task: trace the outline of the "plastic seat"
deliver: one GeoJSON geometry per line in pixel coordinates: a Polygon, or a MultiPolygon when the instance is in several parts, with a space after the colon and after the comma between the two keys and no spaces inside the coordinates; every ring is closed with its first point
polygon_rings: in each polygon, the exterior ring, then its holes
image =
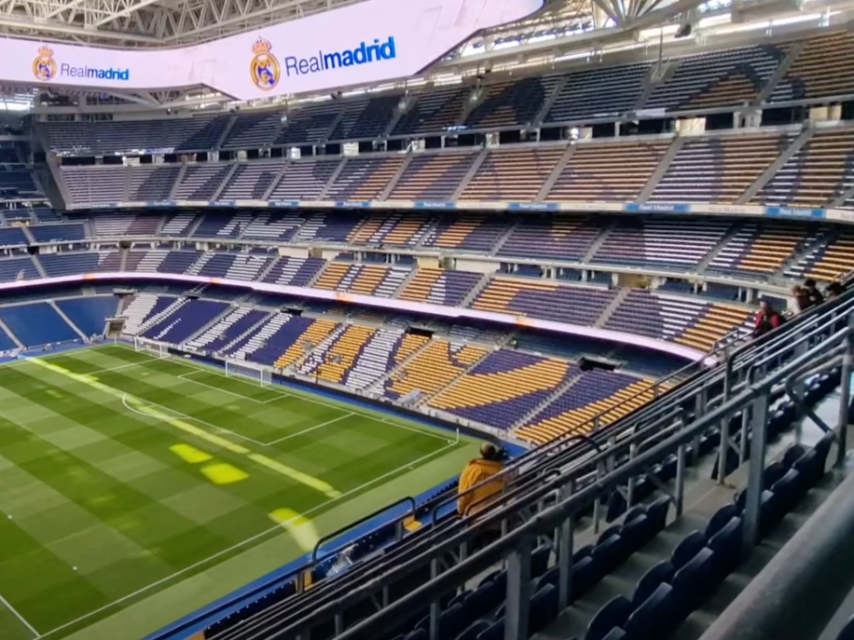
{"type": "Polygon", "coordinates": [[[476,640],[479,635],[489,628],[490,622],[481,619],[474,622],[459,635],[455,640],[476,640]]]}
{"type": "Polygon", "coordinates": [[[505,625],[504,618],[501,618],[495,622],[479,634],[476,638],[476,640],[504,640],[504,635],[505,625]]]}
{"type": "Polygon", "coordinates": [[[695,530],[686,535],[677,545],[674,549],[671,555],[671,563],[676,571],[678,571],[694,558],[699,551],[706,545],[706,536],[699,531],[695,530]]]}
{"type": "Polygon", "coordinates": [[[782,459],[783,465],[788,469],[792,468],[797,461],[807,452],[807,447],[797,443],[792,445],[786,450],[782,459]]]}
{"type": "Polygon", "coordinates": [[[640,605],[636,605],[636,609],[629,617],[623,627],[628,637],[632,640],[656,640],[665,636],[670,631],[671,607],[673,589],[670,584],[662,583],[640,605]]]}
{"type": "Polygon", "coordinates": [[[792,509],[807,491],[806,483],[802,480],[799,473],[794,469],[790,469],[787,473],[778,480],[771,488],[772,493],[779,497],[779,505],[781,512],[779,515],[781,518],[792,509]]]}
{"type": "Polygon", "coordinates": [[[651,524],[646,515],[642,514],[630,521],[627,521],[620,530],[620,535],[625,541],[627,546],[632,552],[637,550],[646,545],[657,532],[653,531],[651,524]]]}
{"type": "Polygon", "coordinates": [[[652,529],[656,534],[665,528],[670,505],[670,499],[666,496],[661,496],[648,506],[646,514],[650,521],[652,529]]]}
{"type": "Polygon", "coordinates": [[[557,616],[558,610],[558,591],[553,585],[546,585],[535,593],[531,598],[529,605],[529,636],[541,631],[546,626],[557,616]]]}
{"type": "Polygon", "coordinates": [[[599,536],[596,544],[597,546],[602,545],[605,541],[619,533],[622,525],[616,524],[605,529],[599,536]]]}
{"type": "Polygon", "coordinates": [[[786,474],[787,469],[782,462],[774,462],[765,469],[763,473],[763,486],[769,488],[786,474]]]}
{"type": "Polygon", "coordinates": [[[574,565],[572,574],[571,591],[573,599],[578,599],[588,593],[602,578],[607,573],[600,562],[592,556],[589,556],[574,565]]]}
{"type": "Polygon", "coordinates": [[[634,593],[632,600],[634,607],[638,606],[649,598],[661,584],[671,582],[675,574],[675,570],[672,564],[668,561],[662,561],[652,567],[645,572],[638,581],[634,593]]]}
{"type": "Polygon", "coordinates": [[[824,463],[818,453],[814,450],[809,450],[799,459],[795,463],[793,468],[801,474],[807,486],[812,488],[820,479],[824,472],[824,463]]]}
{"type": "Polygon", "coordinates": [[[721,577],[716,561],[714,552],[704,546],[692,559],[676,572],[672,583],[674,600],[674,614],[678,620],[682,620],[702,602],[719,584],[721,577]]]}
{"type": "Polygon", "coordinates": [[[490,581],[470,594],[463,604],[467,616],[471,619],[475,619],[485,616],[495,609],[502,600],[505,595],[505,586],[498,582],[494,581],[490,581]]]}
{"type": "Polygon", "coordinates": [[[588,544],[573,553],[573,562],[578,562],[583,558],[591,555],[596,545],[588,544]]]}
{"type": "Polygon", "coordinates": [[[727,525],[732,518],[738,516],[739,512],[737,508],[734,504],[729,504],[722,507],[713,515],[708,524],[705,531],[706,538],[709,539],[719,532],[723,527],[727,525]]]}
{"type": "Polygon", "coordinates": [[[615,534],[596,546],[591,556],[602,568],[603,573],[608,573],[621,564],[626,559],[626,546],[620,535],[615,534]]]}
{"type": "Polygon", "coordinates": [[[588,626],[585,636],[585,640],[603,640],[614,627],[618,627],[622,628],[632,611],[632,603],[622,595],[618,595],[603,606],[593,617],[588,626]]]}
{"type": "Polygon", "coordinates": [[[560,569],[557,565],[549,569],[535,581],[535,589],[538,590],[547,585],[551,585],[557,587],[559,579],[560,569]]]}
{"type": "Polygon", "coordinates": [[[629,510],[626,514],[624,519],[624,523],[630,522],[636,518],[640,515],[646,515],[647,509],[645,505],[636,505],[629,510]]]}
{"type": "Polygon", "coordinates": [[[713,536],[709,540],[708,547],[716,553],[721,570],[722,576],[726,576],[736,568],[740,562],[743,540],[743,522],[741,518],[734,517],[713,536]]]}

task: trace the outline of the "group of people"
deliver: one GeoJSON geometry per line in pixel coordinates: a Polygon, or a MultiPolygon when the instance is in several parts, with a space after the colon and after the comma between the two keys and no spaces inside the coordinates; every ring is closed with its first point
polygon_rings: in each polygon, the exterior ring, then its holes
{"type": "MultiPolygon", "coordinates": [[[[791,290],[793,302],[792,315],[796,315],[821,304],[827,299],[836,297],[843,292],[843,286],[838,282],[831,282],[822,293],[818,288],[816,281],[812,279],[806,279],[802,286],[794,286],[791,290]]],[[[769,300],[765,299],[760,302],[760,310],[756,315],[753,336],[758,337],[766,334],[780,326],[786,321],[784,315],[774,308],[773,304],[769,300]]]]}

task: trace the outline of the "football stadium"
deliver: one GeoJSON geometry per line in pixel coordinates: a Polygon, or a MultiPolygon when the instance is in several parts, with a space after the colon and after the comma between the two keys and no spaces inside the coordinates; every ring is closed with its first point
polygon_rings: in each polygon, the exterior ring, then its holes
{"type": "Polygon", "coordinates": [[[844,0],[168,0],[0,0],[0,640],[854,640],[854,436],[854,25],[854,6],[844,0]]]}

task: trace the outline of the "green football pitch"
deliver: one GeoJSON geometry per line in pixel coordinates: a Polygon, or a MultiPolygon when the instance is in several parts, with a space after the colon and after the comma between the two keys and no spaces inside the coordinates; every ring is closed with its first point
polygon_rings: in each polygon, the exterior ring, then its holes
{"type": "Polygon", "coordinates": [[[122,345],[104,345],[0,365],[0,639],[69,638],[76,640],[137,640],[263,576],[302,555],[322,536],[401,498],[425,492],[458,473],[477,447],[473,440],[314,394],[223,375],[220,371],[176,357],[157,358],[122,345]]]}

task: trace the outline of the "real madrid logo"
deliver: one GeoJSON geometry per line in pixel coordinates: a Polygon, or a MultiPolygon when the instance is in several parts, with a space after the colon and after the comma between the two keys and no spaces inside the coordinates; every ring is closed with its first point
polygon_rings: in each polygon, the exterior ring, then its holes
{"type": "Polygon", "coordinates": [[[33,63],[33,73],[36,78],[43,81],[48,81],[53,79],[56,74],[56,63],[53,57],[54,51],[49,47],[45,45],[39,48],[38,52],[38,56],[33,63]]]}
{"type": "Polygon", "coordinates": [[[272,45],[269,41],[259,37],[252,48],[255,55],[252,60],[250,70],[252,82],[260,89],[266,91],[272,90],[278,83],[280,76],[280,68],[279,63],[275,56],[271,53],[272,45]]]}

